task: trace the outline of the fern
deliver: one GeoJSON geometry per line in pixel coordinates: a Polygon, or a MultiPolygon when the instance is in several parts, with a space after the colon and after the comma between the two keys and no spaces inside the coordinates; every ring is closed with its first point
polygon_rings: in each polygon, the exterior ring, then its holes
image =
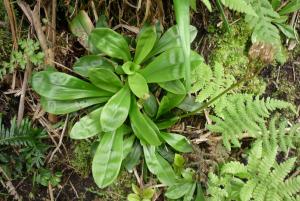
{"type": "Polygon", "coordinates": [[[246,2],[245,0],[221,0],[222,4],[231,9],[236,11],[248,14],[252,16],[257,16],[254,10],[251,5],[246,2]]]}
{"type": "Polygon", "coordinates": [[[207,127],[210,131],[222,134],[224,146],[229,150],[231,149],[231,142],[235,147],[240,147],[239,138],[242,138],[244,133],[246,132],[252,137],[257,137],[257,133],[259,133],[261,129],[260,124],[264,123],[266,118],[270,116],[270,112],[278,109],[289,108],[293,108],[291,104],[286,102],[274,99],[268,98],[260,100],[258,96],[253,99],[252,95],[244,94],[237,94],[228,97],[227,104],[223,111],[223,117],[211,116],[212,121],[216,123],[212,125],[207,125],[207,127]]]}
{"type": "Polygon", "coordinates": [[[0,145],[10,145],[14,146],[29,145],[34,145],[41,136],[45,134],[41,129],[36,128],[32,127],[32,125],[29,119],[25,119],[21,122],[20,126],[17,126],[16,119],[17,118],[12,118],[10,128],[6,129],[2,123],[2,118],[0,115],[0,145]]]}
{"type": "Polygon", "coordinates": [[[288,177],[289,173],[294,169],[294,165],[296,161],[296,158],[291,158],[280,164],[276,162],[277,147],[268,153],[263,152],[262,143],[260,142],[256,142],[249,155],[247,165],[237,162],[230,162],[225,164],[221,169],[220,177],[211,173],[209,175],[208,192],[209,200],[236,200],[247,201],[251,200],[258,201],[283,201],[298,200],[297,193],[300,193],[300,176],[294,177],[288,177]]]}
{"type": "MultiPolygon", "coordinates": [[[[193,93],[197,93],[196,102],[202,103],[203,102],[215,97],[225,90],[227,88],[233,84],[235,80],[233,76],[231,75],[225,75],[223,66],[219,63],[215,63],[213,71],[209,66],[203,63],[198,69],[197,67],[193,73],[192,79],[193,83],[191,91],[193,93]]],[[[222,112],[227,103],[227,95],[224,95],[216,101],[213,103],[214,111],[220,116],[222,116],[222,112]]]]}

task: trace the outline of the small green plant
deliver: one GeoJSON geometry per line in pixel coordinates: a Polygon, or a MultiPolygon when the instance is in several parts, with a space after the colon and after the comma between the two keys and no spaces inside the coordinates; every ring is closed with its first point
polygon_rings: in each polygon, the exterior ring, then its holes
{"type": "Polygon", "coordinates": [[[274,149],[268,152],[263,152],[262,143],[258,142],[253,147],[248,157],[248,161],[247,166],[237,161],[228,162],[222,166],[219,177],[213,173],[210,173],[208,187],[208,200],[212,201],[216,200],[220,201],[224,200],[236,200],[247,201],[252,200],[256,201],[279,200],[289,200],[293,201],[299,200],[300,182],[300,176],[289,176],[289,174],[294,168],[296,158],[291,158],[279,164],[276,162],[277,148],[274,149]]]}
{"type": "Polygon", "coordinates": [[[41,48],[40,47],[39,43],[32,40],[33,39],[28,39],[26,40],[20,40],[19,45],[19,49],[18,51],[14,51],[11,53],[11,57],[9,62],[2,62],[2,66],[0,69],[0,80],[3,79],[3,76],[14,71],[14,69],[18,67],[23,70],[24,70],[28,62],[30,62],[34,64],[35,65],[39,65],[43,63],[44,53],[37,51],[41,48]]]}
{"type": "Polygon", "coordinates": [[[149,187],[150,188],[144,188],[142,189],[137,186],[134,184],[132,184],[132,190],[134,193],[129,194],[127,198],[128,201],[151,201],[152,197],[154,196],[155,190],[149,187]]]}
{"type": "Polygon", "coordinates": [[[62,174],[63,173],[59,172],[52,173],[51,170],[43,168],[40,168],[37,173],[35,178],[35,182],[46,187],[50,184],[54,187],[58,186],[61,181],[62,174]]]}

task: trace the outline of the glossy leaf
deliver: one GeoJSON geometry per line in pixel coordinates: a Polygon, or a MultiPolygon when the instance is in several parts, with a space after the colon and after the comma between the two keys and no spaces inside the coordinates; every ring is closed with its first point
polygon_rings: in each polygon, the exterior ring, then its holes
{"type": "Polygon", "coordinates": [[[110,70],[102,68],[98,68],[100,69],[90,69],[88,73],[89,78],[92,83],[97,87],[104,90],[114,93],[118,92],[122,87],[122,83],[121,81],[115,73],[110,70]]]}
{"type": "Polygon", "coordinates": [[[193,150],[191,145],[187,138],[182,135],[172,133],[160,132],[160,136],[164,139],[164,141],[176,150],[180,152],[189,153],[187,152],[192,152],[193,150]]]}
{"type": "Polygon", "coordinates": [[[158,128],[153,128],[153,124],[149,124],[149,122],[145,117],[145,115],[140,112],[136,102],[135,98],[132,98],[131,108],[130,110],[129,117],[130,115],[131,126],[135,134],[140,140],[145,141],[150,144],[153,145],[157,146],[161,144],[161,142],[158,136],[159,133],[157,133],[158,128]]]}
{"type": "MultiPolygon", "coordinates": [[[[158,43],[154,46],[153,50],[150,52],[149,57],[152,56],[154,56],[158,54],[174,48],[177,48],[181,46],[180,37],[178,27],[179,26],[175,25],[168,29],[160,39],[158,43]]],[[[189,30],[191,42],[196,38],[197,33],[197,29],[193,26],[189,25],[189,30]]]]}
{"type": "Polygon", "coordinates": [[[42,107],[45,111],[50,113],[53,114],[66,114],[80,110],[93,105],[106,102],[110,97],[87,98],[83,99],[71,100],[66,101],[66,100],[61,101],[57,100],[53,100],[45,98],[46,97],[41,97],[41,103],[42,107]]]}
{"type": "Polygon", "coordinates": [[[192,183],[188,190],[188,191],[185,195],[183,201],[192,201],[193,200],[193,196],[195,192],[196,188],[196,182],[192,183]]]}
{"type": "Polygon", "coordinates": [[[100,119],[101,126],[103,131],[107,132],[108,131],[113,131],[120,127],[125,121],[128,115],[128,114],[130,107],[130,96],[131,96],[129,88],[126,84],[122,89],[113,96],[111,98],[105,105],[103,108],[100,119]]]}
{"type": "Polygon", "coordinates": [[[76,122],[72,128],[70,133],[70,137],[73,139],[84,139],[95,136],[95,135],[100,134],[102,130],[101,128],[100,121],[100,117],[102,109],[102,107],[99,108],[95,110],[83,117],[77,122],[76,122]]]}
{"type": "Polygon", "coordinates": [[[73,67],[73,70],[79,74],[85,77],[89,76],[88,75],[88,72],[90,69],[101,68],[107,69],[113,71],[114,71],[114,65],[112,62],[105,58],[101,56],[97,55],[88,55],[80,58],[76,61],[73,67]]]}
{"type": "Polygon", "coordinates": [[[184,99],[186,95],[180,95],[169,93],[163,97],[160,103],[159,108],[157,114],[157,118],[164,114],[168,112],[172,109],[179,105],[184,99]]]}
{"type": "Polygon", "coordinates": [[[135,136],[133,135],[130,136],[124,139],[124,143],[123,154],[123,158],[124,160],[131,151],[135,140],[135,136]]]}
{"type": "Polygon", "coordinates": [[[143,106],[145,113],[149,116],[153,118],[154,116],[155,118],[158,108],[158,104],[155,96],[151,93],[150,93],[148,98],[145,101],[143,106]]]}
{"type": "Polygon", "coordinates": [[[137,73],[128,76],[128,83],[131,90],[138,98],[147,99],[145,98],[149,97],[149,91],[147,83],[145,79],[141,74],[137,73]]]}
{"type": "Polygon", "coordinates": [[[141,66],[137,64],[130,61],[127,62],[122,65],[122,69],[124,73],[128,75],[132,75],[136,73],[135,72],[141,68],[141,66]]]}
{"type": "Polygon", "coordinates": [[[135,166],[139,164],[141,155],[142,153],[142,148],[139,142],[137,140],[132,147],[130,152],[124,160],[123,163],[124,167],[128,170],[127,171],[131,172],[135,166]]]}
{"type": "Polygon", "coordinates": [[[182,51],[183,51],[184,59],[184,74],[185,86],[188,92],[189,90],[190,92],[191,82],[191,67],[190,56],[191,52],[190,45],[190,35],[189,31],[190,21],[190,12],[189,7],[190,9],[190,3],[187,1],[177,0],[173,0],[175,12],[176,21],[178,25],[180,39],[182,51]]]}
{"type": "Polygon", "coordinates": [[[103,188],[109,185],[114,182],[118,175],[120,170],[123,157],[123,134],[116,130],[116,131],[103,134],[102,138],[94,156],[92,164],[92,169],[93,177],[95,181],[99,188],[103,188]]]}
{"type": "Polygon", "coordinates": [[[79,37],[79,40],[82,45],[87,48],[88,46],[88,36],[94,28],[93,24],[89,17],[85,11],[82,10],[78,12],[78,14],[73,19],[70,23],[69,26],[71,31],[75,36],[79,37]]]}
{"type": "Polygon", "coordinates": [[[158,122],[156,122],[157,127],[161,130],[169,128],[177,123],[180,119],[179,117],[173,117],[173,118],[158,122]]]}
{"type": "Polygon", "coordinates": [[[135,51],[134,63],[139,64],[143,62],[143,61],[152,49],[156,41],[157,36],[156,34],[156,30],[154,26],[144,26],[138,36],[137,40],[136,53],[135,51]]]}
{"type": "Polygon", "coordinates": [[[210,12],[212,12],[212,8],[211,4],[209,0],[202,0],[202,2],[206,7],[209,11],[210,12]]]}
{"type": "Polygon", "coordinates": [[[185,98],[177,107],[182,110],[185,111],[191,112],[194,111],[202,105],[203,103],[196,102],[195,100],[195,96],[186,96],[185,98]]]}
{"type": "MultiPolygon", "coordinates": [[[[139,70],[140,73],[144,76],[148,83],[158,83],[181,79],[184,77],[184,69],[183,65],[184,63],[184,59],[182,51],[180,48],[174,48],[172,49],[167,51],[163,53],[157,57],[143,69],[139,70]]],[[[192,70],[194,68],[203,62],[203,58],[197,53],[192,51],[191,56],[191,66],[192,70]]]]}
{"type": "Polygon", "coordinates": [[[161,182],[164,184],[168,185],[172,185],[176,182],[175,181],[176,176],[170,164],[163,158],[158,154],[155,152],[155,148],[156,147],[152,146],[143,145],[143,149],[146,162],[147,166],[151,173],[155,174],[160,181],[161,182]]]}
{"type": "Polygon", "coordinates": [[[53,100],[71,100],[84,98],[95,97],[100,97],[111,96],[112,93],[100,89],[96,87],[91,84],[73,76],[63,73],[57,72],[43,71],[34,74],[32,80],[32,86],[35,91],[42,96],[46,97],[53,100]]]}
{"type": "Polygon", "coordinates": [[[98,49],[106,54],[111,57],[121,59],[125,61],[127,61],[131,60],[131,57],[128,45],[124,37],[118,33],[108,28],[95,28],[91,33],[89,37],[90,42],[98,49]]]}
{"type": "Polygon", "coordinates": [[[161,88],[165,89],[165,90],[174,94],[186,94],[186,90],[184,84],[179,80],[175,80],[166,82],[158,83],[161,88]]]}

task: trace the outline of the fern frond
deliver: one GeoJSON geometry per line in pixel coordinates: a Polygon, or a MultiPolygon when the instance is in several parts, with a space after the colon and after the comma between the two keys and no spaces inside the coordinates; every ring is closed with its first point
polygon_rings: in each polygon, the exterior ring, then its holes
{"type": "Polygon", "coordinates": [[[20,126],[17,126],[16,120],[15,116],[11,121],[11,123],[10,128],[6,129],[2,123],[2,118],[0,115],[0,145],[11,145],[16,146],[27,145],[31,145],[35,144],[36,140],[44,134],[44,132],[40,129],[34,128],[31,123],[29,119],[25,119],[21,122],[20,126]]]}
{"type": "Polygon", "coordinates": [[[242,0],[221,0],[222,4],[231,9],[239,12],[246,13],[253,16],[257,16],[251,5],[249,5],[246,1],[242,0]]]}
{"type": "Polygon", "coordinates": [[[223,118],[212,116],[211,120],[216,123],[212,125],[207,125],[207,128],[212,132],[221,133],[223,138],[223,142],[226,148],[230,150],[231,146],[230,147],[231,142],[234,146],[240,146],[238,140],[238,139],[243,137],[243,134],[247,132],[249,136],[256,137],[260,130],[260,124],[264,123],[266,118],[270,116],[270,112],[276,110],[276,109],[291,108],[291,104],[286,102],[268,98],[266,99],[259,99],[259,97],[255,97],[254,100],[251,95],[244,95],[239,94],[230,96],[228,99],[226,107],[223,110],[223,118]]]}

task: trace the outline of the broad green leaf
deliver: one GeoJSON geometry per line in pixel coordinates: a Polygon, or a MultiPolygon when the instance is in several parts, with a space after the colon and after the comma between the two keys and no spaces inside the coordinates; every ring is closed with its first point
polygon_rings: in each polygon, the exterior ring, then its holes
{"type": "Polygon", "coordinates": [[[75,124],[72,128],[70,133],[70,137],[73,139],[85,139],[96,135],[101,133],[102,129],[101,128],[100,121],[100,117],[102,109],[102,107],[99,108],[95,110],[83,117],[77,122],[75,124]]]}
{"type": "Polygon", "coordinates": [[[285,15],[299,10],[300,8],[300,1],[298,0],[293,0],[291,1],[280,10],[279,13],[281,15],[285,15]]]}
{"type": "Polygon", "coordinates": [[[174,117],[163,121],[157,122],[156,123],[157,127],[161,130],[169,128],[177,123],[180,119],[179,117],[174,117]]]}
{"type": "Polygon", "coordinates": [[[104,90],[114,93],[118,92],[122,87],[122,83],[118,76],[113,72],[110,70],[102,68],[97,68],[99,69],[90,69],[88,73],[88,76],[91,82],[97,87],[104,90]]]}
{"type": "Polygon", "coordinates": [[[160,181],[161,182],[164,184],[169,185],[174,185],[176,176],[170,164],[163,158],[158,154],[156,153],[155,148],[154,146],[144,145],[143,144],[143,149],[146,162],[147,166],[151,173],[155,174],[160,181]]]}
{"type": "Polygon", "coordinates": [[[128,45],[124,37],[118,33],[108,28],[95,28],[91,33],[89,37],[90,42],[97,48],[109,56],[115,58],[121,59],[125,61],[127,61],[131,60],[131,57],[128,45]]]}
{"type": "Polygon", "coordinates": [[[150,121],[146,119],[145,115],[140,112],[136,102],[135,98],[132,98],[132,101],[130,110],[129,115],[131,123],[131,126],[135,134],[140,140],[145,141],[150,144],[153,145],[157,146],[161,144],[161,142],[158,135],[159,135],[159,130],[157,134],[158,127],[157,129],[155,125],[154,129],[152,124],[149,124],[150,121]]]}
{"type": "Polygon", "coordinates": [[[130,153],[127,156],[123,161],[123,164],[127,171],[132,172],[133,168],[137,165],[139,164],[141,155],[142,153],[142,148],[139,142],[137,140],[131,148],[131,149],[130,153]]]}
{"type": "Polygon", "coordinates": [[[187,182],[184,180],[180,180],[179,182],[170,186],[167,190],[165,194],[166,197],[172,199],[178,199],[184,196],[189,190],[192,184],[193,183],[187,182]]]}
{"type": "Polygon", "coordinates": [[[148,96],[149,98],[149,89],[147,83],[145,79],[141,74],[137,73],[128,76],[128,83],[131,90],[138,98],[147,99],[148,96]]]}
{"type": "Polygon", "coordinates": [[[281,3],[281,0],[272,0],[271,3],[274,10],[277,10],[279,7],[281,3]]]}
{"type": "Polygon", "coordinates": [[[69,25],[71,31],[75,36],[79,37],[79,41],[83,46],[87,48],[88,46],[88,36],[94,28],[93,24],[89,17],[85,11],[81,10],[72,20],[69,25]]]}
{"type": "Polygon", "coordinates": [[[79,74],[85,77],[89,76],[88,75],[88,71],[91,69],[98,68],[102,68],[114,71],[114,66],[113,62],[101,56],[97,55],[88,55],[80,58],[76,61],[73,67],[73,70],[79,74]]]}
{"type": "Polygon", "coordinates": [[[195,96],[186,96],[184,100],[182,101],[180,105],[177,106],[179,109],[190,112],[194,111],[202,105],[203,103],[196,102],[195,99],[196,99],[195,96]]]}
{"type": "Polygon", "coordinates": [[[206,7],[209,11],[210,12],[212,12],[212,8],[211,4],[209,0],[202,0],[202,2],[206,7]]]}
{"type": "MultiPolygon", "coordinates": [[[[173,26],[167,30],[154,47],[148,56],[148,58],[171,49],[181,47],[180,37],[178,27],[179,26],[175,25],[173,26]]],[[[189,25],[189,30],[191,42],[196,38],[197,33],[197,29],[193,26],[189,25]]]]}
{"type": "Polygon", "coordinates": [[[153,196],[155,192],[155,190],[149,187],[149,188],[144,189],[142,195],[143,198],[146,199],[151,199],[153,196]]]}
{"type": "Polygon", "coordinates": [[[190,9],[189,11],[190,6],[189,2],[186,0],[185,1],[179,0],[173,0],[174,4],[175,13],[176,21],[178,25],[179,32],[181,44],[182,52],[183,50],[184,60],[184,74],[185,86],[188,92],[190,91],[191,83],[191,67],[190,56],[191,52],[190,45],[190,35],[189,31],[190,21],[190,9]]]}
{"type": "Polygon", "coordinates": [[[130,61],[127,62],[122,65],[122,69],[124,73],[128,75],[132,75],[136,73],[135,72],[141,68],[141,66],[137,64],[130,61]]]}
{"type": "Polygon", "coordinates": [[[130,95],[131,97],[130,91],[128,85],[125,85],[122,89],[113,96],[108,101],[103,108],[100,119],[101,126],[103,131],[107,132],[108,131],[113,131],[120,127],[125,121],[128,115],[128,114],[130,107],[130,95]]]}
{"type": "Polygon", "coordinates": [[[75,77],[64,73],[56,72],[44,71],[33,74],[32,82],[32,86],[35,91],[42,96],[54,100],[71,100],[84,98],[95,97],[104,97],[111,96],[112,93],[100,89],[87,82],[75,77]]]}
{"type": "Polygon", "coordinates": [[[195,192],[196,186],[196,182],[195,182],[191,184],[188,190],[188,191],[185,195],[183,201],[192,201],[193,200],[193,196],[195,192]]]}
{"type": "Polygon", "coordinates": [[[80,110],[93,105],[106,102],[111,97],[109,97],[87,98],[74,100],[68,100],[70,101],[62,100],[64,101],[54,100],[48,99],[44,97],[41,97],[41,103],[42,107],[45,111],[50,113],[53,114],[66,114],[80,110]]]}
{"type": "Polygon", "coordinates": [[[196,5],[196,0],[190,0],[190,6],[195,12],[197,10],[196,5]]]}
{"type": "Polygon", "coordinates": [[[151,93],[150,93],[148,98],[145,101],[143,106],[145,113],[149,116],[153,118],[154,116],[155,118],[158,108],[158,104],[155,96],[151,93]]]}
{"type": "Polygon", "coordinates": [[[132,135],[124,139],[124,143],[123,154],[123,158],[124,160],[131,151],[135,140],[135,135],[132,135]]]}
{"type": "Polygon", "coordinates": [[[165,90],[174,94],[186,94],[186,90],[184,84],[179,80],[175,80],[166,82],[158,83],[161,88],[165,89],[165,90]]]}
{"type": "Polygon", "coordinates": [[[131,194],[128,195],[127,200],[130,201],[141,201],[139,195],[131,193],[131,194]]]}
{"type": "Polygon", "coordinates": [[[138,36],[137,40],[136,53],[135,51],[134,63],[139,64],[143,62],[146,57],[152,49],[156,41],[157,36],[156,34],[156,30],[154,26],[144,26],[138,36]]]}
{"type": "Polygon", "coordinates": [[[92,163],[92,169],[93,177],[95,181],[99,188],[103,188],[113,183],[117,177],[119,173],[121,166],[123,155],[123,134],[117,130],[116,131],[103,134],[102,138],[94,156],[92,163]]]}
{"type": "Polygon", "coordinates": [[[196,201],[206,201],[203,191],[203,190],[200,183],[198,183],[197,186],[197,194],[195,200],[196,201]]]}
{"type": "Polygon", "coordinates": [[[188,153],[193,151],[192,147],[187,138],[181,135],[172,133],[160,132],[160,136],[164,139],[164,141],[176,150],[180,152],[188,153]]]}
{"type": "MultiPolygon", "coordinates": [[[[180,48],[174,48],[172,49],[167,51],[161,54],[157,57],[143,69],[139,70],[140,73],[144,76],[148,83],[158,83],[181,79],[184,77],[184,59],[182,51],[180,48]]],[[[203,62],[203,58],[198,54],[196,52],[192,52],[191,55],[191,65],[192,69],[203,62]]]]}
{"type": "Polygon", "coordinates": [[[159,107],[157,114],[157,118],[164,114],[168,112],[172,109],[179,105],[184,99],[186,95],[181,95],[169,93],[166,93],[168,94],[164,96],[161,101],[159,107]]]}

